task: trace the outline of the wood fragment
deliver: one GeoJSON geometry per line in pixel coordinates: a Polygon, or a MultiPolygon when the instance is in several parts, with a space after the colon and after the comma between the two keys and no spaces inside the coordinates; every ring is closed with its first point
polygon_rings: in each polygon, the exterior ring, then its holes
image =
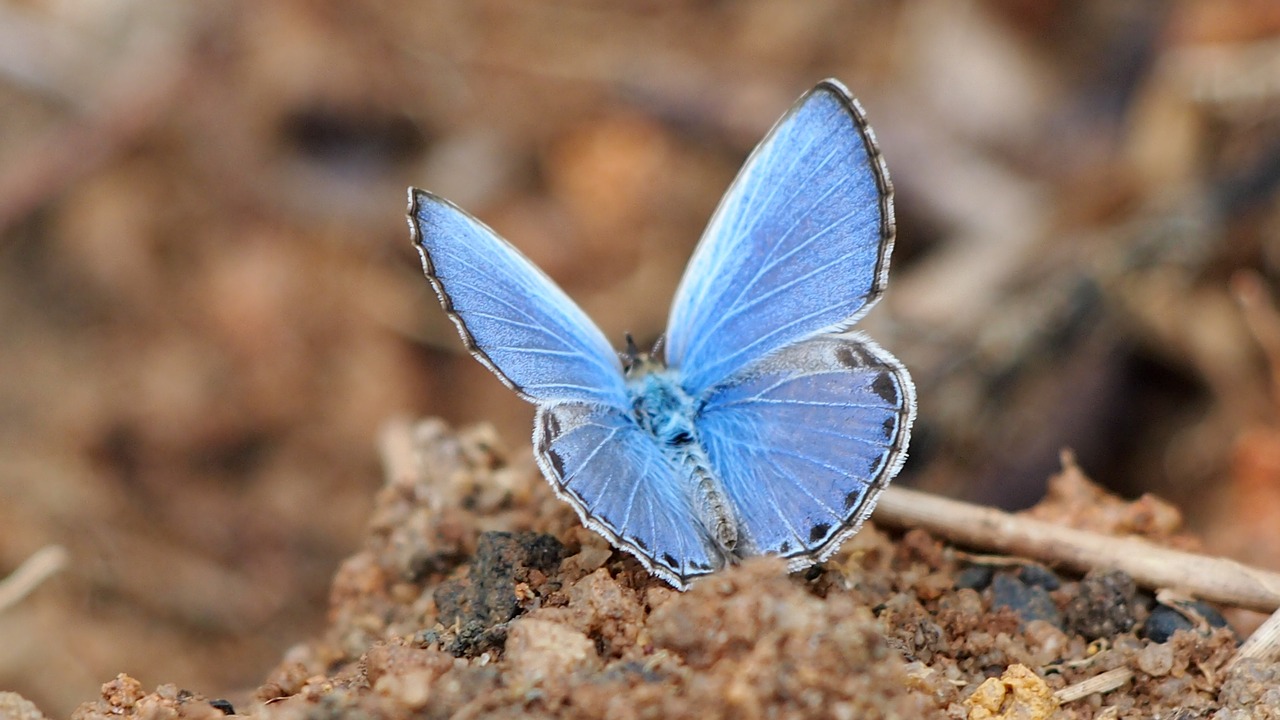
{"type": "Polygon", "coordinates": [[[1248,659],[1255,659],[1263,661],[1280,661],[1280,610],[1276,610],[1238,649],[1228,665],[1228,670],[1240,661],[1248,659]]]}
{"type": "Polygon", "coordinates": [[[1130,681],[1135,673],[1127,667],[1118,667],[1094,676],[1057,691],[1053,694],[1060,703],[1067,703],[1087,697],[1094,694],[1103,694],[1117,689],[1130,681]]]}
{"type": "Polygon", "coordinates": [[[50,577],[64,569],[68,561],[68,553],[62,546],[50,545],[39,550],[26,560],[7,577],[0,581],[0,613],[15,605],[50,577]]]}
{"type": "Polygon", "coordinates": [[[1169,549],[1138,538],[1110,536],[1056,525],[1051,523],[904,488],[890,487],[882,494],[873,517],[876,524],[903,529],[920,528],[957,544],[985,551],[1016,555],[1081,573],[1093,570],[1121,570],[1132,576],[1140,586],[1153,590],[1171,588],[1208,601],[1269,613],[1280,607],[1280,574],[1254,568],[1232,560],[1169,549]]]}

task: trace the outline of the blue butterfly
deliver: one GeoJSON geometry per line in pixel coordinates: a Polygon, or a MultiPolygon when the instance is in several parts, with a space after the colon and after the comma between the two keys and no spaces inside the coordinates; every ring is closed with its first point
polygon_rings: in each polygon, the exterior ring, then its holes
{"type": "Polygon", "coordinates": [[[753,152],[718,207],[690,262],[670,310],[664,359],[634,349],[619,356],[584,312],[526,257],[475,218],[438,196],[410,188],[409,223],[427,276],[472,354],[518,395],[537,406],[533,442],[539,467],[561,498],[572,505],[584,524],[638,559],[648,570],[678,588],[746,556],[769,554],[784,557],[793,572],[826,559],[858,529],[903,463],[915,414],[915,387],[902,363],[861,333],[847,332],[883,295],[895,233],[891,185],[885,163],[860,105],[839,82],[827,79],[800,98],[753,152]]]}

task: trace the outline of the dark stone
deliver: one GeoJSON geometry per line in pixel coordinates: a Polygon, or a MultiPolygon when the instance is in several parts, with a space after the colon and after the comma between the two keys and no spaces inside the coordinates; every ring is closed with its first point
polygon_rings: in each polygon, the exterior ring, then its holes
{"type": "Polygon", "coordinates": [[[491,626],[486,626],[473,620],[465,623],[454,633],[444,645],[442,649],[456,657],[463,657],[474,658],[489,650],[499,650],[505,647],[505,642],[507,635],[507,627],[505,623],[491,626]]]}
{"type": "Polygon", "coordinates": [[[1043,620],[1059,627],[1063,626],[1062,614],[1048,591],[1041,587],[1027,584],[1011,573],[1007,572],[999,572],[993,576],[990,586],[993,608],[1005,607],[1014,611],[1024,624],[1034,620],[1043,620]]]}
{"type": "Polygon", "coordinates": [[[629,684],[637,682],[644,683],[658,683],[668,679],[668,676],[650,667],[649,664],[632,660],[619,662],[610,664],[601,674],[601,681],[625,683],[629,684]]]}
{"type": "Polygon", "coordinates": [[[1135,611],[1139,604],[1136,585],[1130,576],[1120,570],[1088,574],[1080,583],[1076,595],[1066,604],[1065,613],[1068,629],[1090,640],[1109,637],[1132,630],[1136,623],[1135,611]]]}
{"type": "Polygon", "coordinates": [[[220,711],[225,715],[232,715],[236,714],[233,705],[228,701],[224,699],[213,699],[208,701],[209,705],[220,711]]]}
{"type": "Polygon", "coordinates": [[[1163,605],[1159,605],[1154,608],[1144,624],[1142,630],[1142,636],[1156,643],[1167,642],[1177,630],[1190,630],[1194,628],[1194,624],[1181,613],[1170,607],[1163,605]]]}
{"type": "Polygon", "coordinates": [[[994,572],[991,567],[982,565],[970,565],[957,573],[955,577],[955,587],[972,589],[981,591],[991,584],[994,572]]]}
{"type": "Polygon", "coordinates": [[[459,657],[473,657],[490,649],[501,649],[505,643],[506,633],[505,624],[521,613],[520,600],[516,593],[516,585],[530,581],[532,569],[551,576],[564,556],[564,548],[553,536],[528,532],[522,533],[488,532],[480,536],[476,553],[465,576],[441,583],[433,594],[438,613],[438,620],[445,628],[458,627],[459,631],[432,638],[442,643],[445,650],[459,657]]]}
{"type": "Polygon", "coordinates": [[[1177,630],[1195,630],[1198,625],[1187,616],[1186,611],[1199,615],[1211,627],[1218,628],[1227,626],[1227,620],[1212,607],[1202,601],[1195,601],[1184,605],[1184,611],[1161,603],[1152,609],[1142,628],[1142,636],[1156,643],[1166,643],[1177,630]]]}
{"type": "Polygon", "coordinates": [[[1044,566],[1030,564],[1021,566],[1018,572],[1018,577],[1024,584],[1043,588],[1048,591],[1053,591],[1061,588],[1061,581],[1056,574],[1044,566]]]}

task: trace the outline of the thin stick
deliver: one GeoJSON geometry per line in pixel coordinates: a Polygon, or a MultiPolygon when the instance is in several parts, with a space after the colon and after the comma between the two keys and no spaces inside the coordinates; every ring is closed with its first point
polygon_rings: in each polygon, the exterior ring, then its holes
{"type": "Polygon", "coordinates": [[[1130,681],[1135,673],[1127,667],[1118,667],[1059,690],[1054,693],[1059,702],[1066,703],[1075,701],[1093,694],[1104,694],[1119,688],[1130,681]]]}
{"type": "Polygon", "coordinates": [[[877,524],[905,529],[920,528],[958,544],[978,549],[1021,556],[1081,573],[1096,569],[1125,571],[1141,586],[1152,589],[1172,588],[1212,602],[1269,613],[1280,607],[1280,574],[1252,568],[1229,559],[1171,550],[1137,538],[1108,536],[1067,527],[907,489],[890,486],[881,496],[873,517],[877,524]]]}
{"type": "Polygon", "coordinates": [[[18,603],[47,579],[64,568],[67,564],[68,554],[64,547],[52,545],[40,549],[26,560],[7,577],[0,581],[0,613],[18,603]]]}
{"type": "Polygon", "coordinates": [[[1264,661],[1273,661],[1280,660],[1280,609],[1269,617],[1239,648],[1236,655],[1231,659],[1228,669],[1239,661],[1252,658],[1264,661]]]}

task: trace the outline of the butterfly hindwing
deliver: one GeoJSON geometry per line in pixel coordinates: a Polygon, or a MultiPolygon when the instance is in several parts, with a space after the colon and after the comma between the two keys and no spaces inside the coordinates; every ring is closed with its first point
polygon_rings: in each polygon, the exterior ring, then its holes
{"type": "Polygon", "coordinates": [[[772,553],[788,558],[794,570],[824,559],[861,525],[881,492],[903,462],[915,411],[914,387],[904,366],[863,335],[851,333],[817,337],[782,350],[711,389],[697,418],[700,436],[709,458],[737,512],[739,522],[753,553],[772,553]]]}
{"type": "Polygon", "coordinates": [[[627,413],[607,407],[577,403],[564,403],[551,407],[541,407],[535,419],[534,448],[541,469],[561,497],[571,504],[585,524],[637,558],[651,571],[682,589],[691,577],[706,574],[720,567],[723,561],[703,533],[692,511],[681,472],[627,413]]]}
{"type": "Polygon", "coordinates": [[[883,294],[893,239],[892,191],[888,173],[862,109],[840,83],[830,80],[821,83],[797,102],[753,152],[716,211],[691,260],[672,305],[667,334],[667,359],[670,366],[682,370],[686,390],[698,393],[775,350],[818,333],[846,329],[883,294]]]}
{"type": "Polygon", "coordinates": [[[619,359],[603,335],[582,310],[530,261],[481,222],[442,198],[420,190],[410,189],[409,219],[414,241],[421,254],[424,270],[473,355],[528,401],[547,403],[570,401],[598,402],[617,407],[626,403],[619,359]]]}

